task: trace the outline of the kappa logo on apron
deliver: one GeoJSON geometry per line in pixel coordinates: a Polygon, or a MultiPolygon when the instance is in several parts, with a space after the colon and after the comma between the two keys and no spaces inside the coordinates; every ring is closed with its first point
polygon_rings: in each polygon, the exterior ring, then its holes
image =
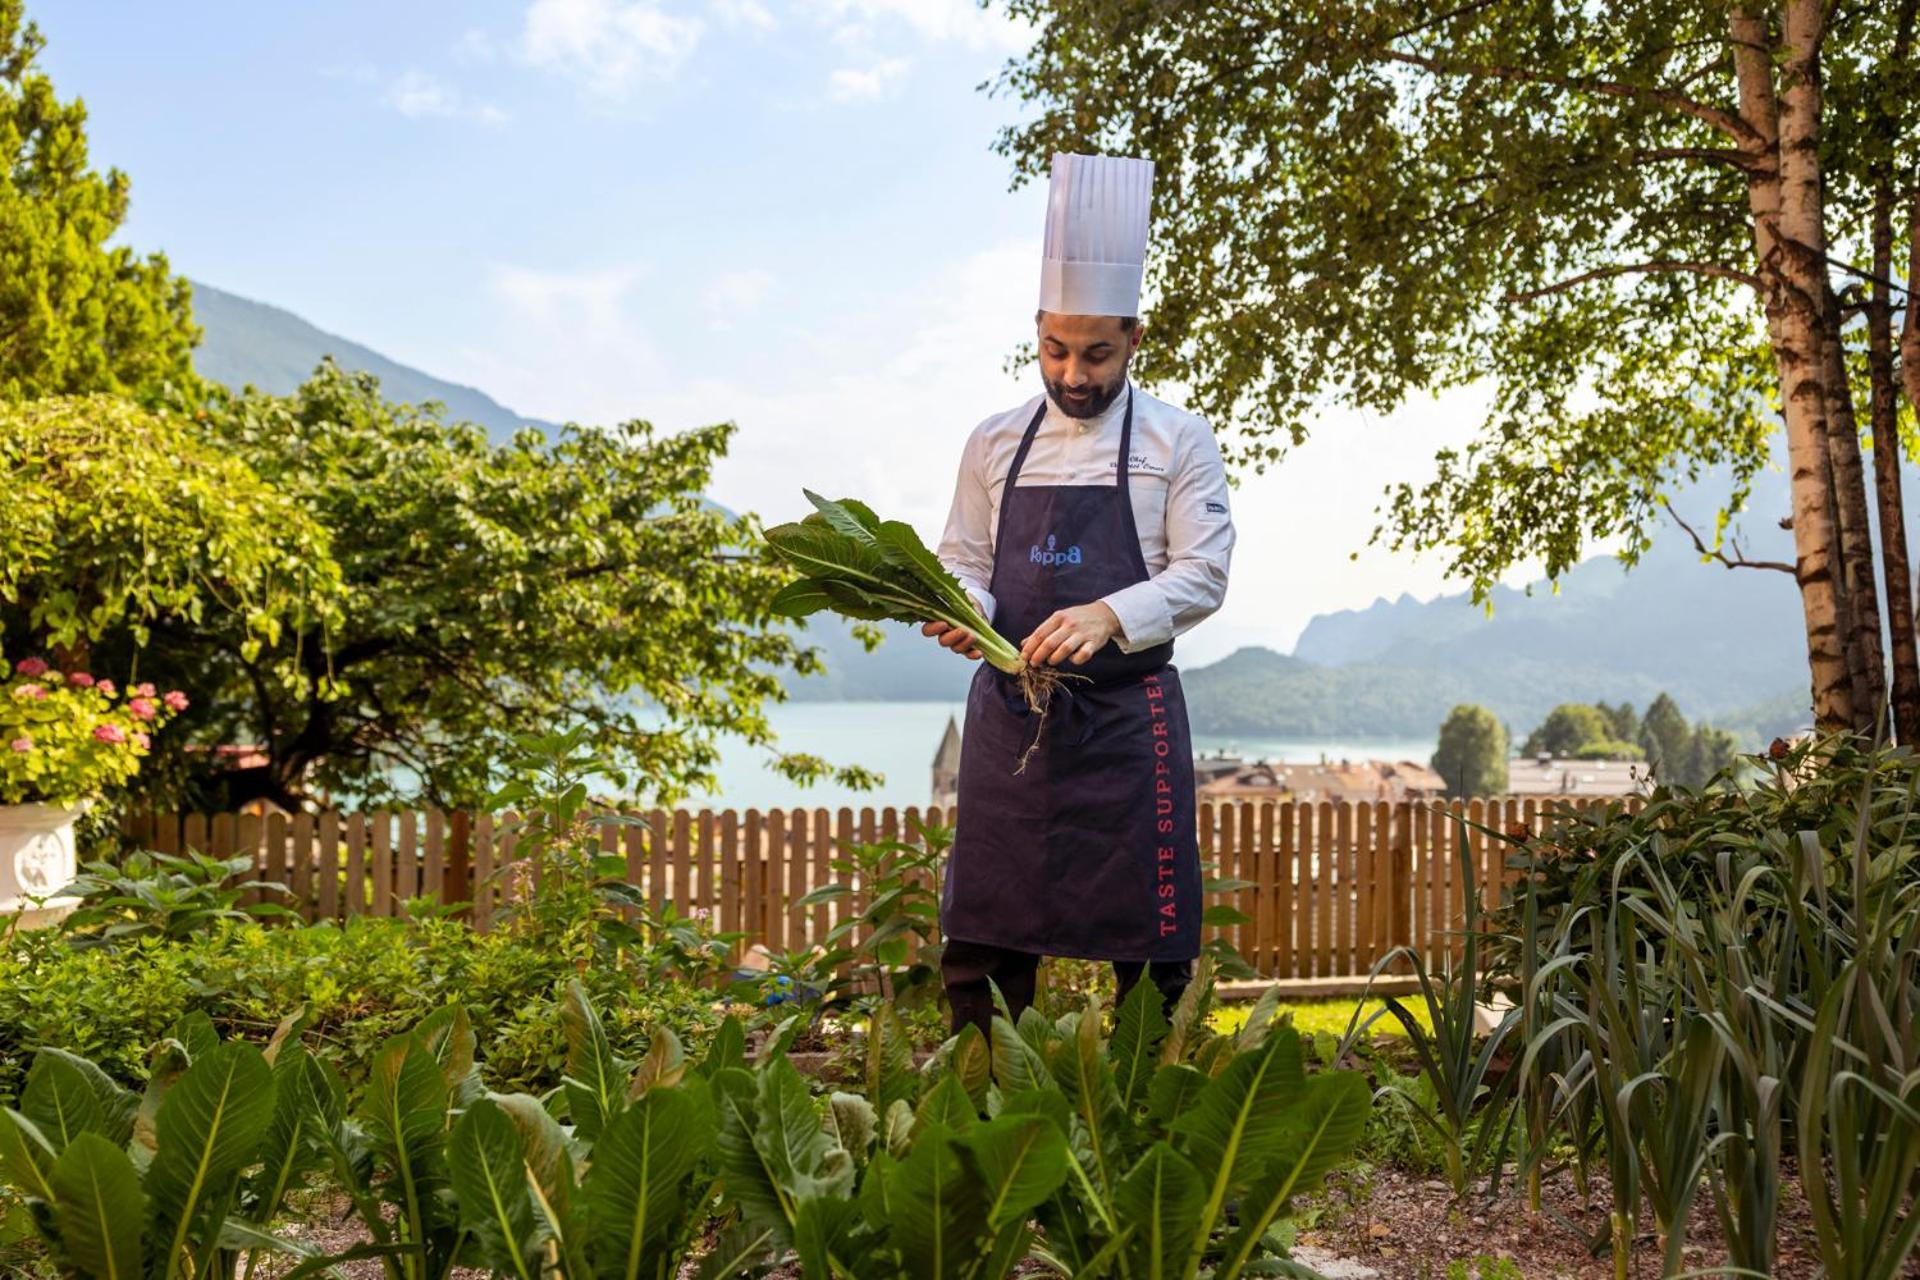
{"type": "MultiPolygon", "coordinates": [[[[1012,770],[1034,736],[1031,715],[1014,681],[984,664],[976,673],[969,694],[961,762],[956,836],[943,889],[942,929],[952,937],[1037,953],[1103,960],[1183,960],[1197,956],[1201,907],[1191,743],[1171,642],[1129,655],[1110,642],[1085,665],[1064,668],[1085,677],[1054,696],[1043,743],[1022,774],[1012,770]]],[[[1002,491],[992,582],[995,631],[1020,640],[1058,609],[1090,603],[1150,577],[1140,549],[1127,479],[1134,401],[1129,387],[1113,484],[1018,486],[1017,479],[1047,410],[1044,400],[1025,430],[1002,491]]]]}

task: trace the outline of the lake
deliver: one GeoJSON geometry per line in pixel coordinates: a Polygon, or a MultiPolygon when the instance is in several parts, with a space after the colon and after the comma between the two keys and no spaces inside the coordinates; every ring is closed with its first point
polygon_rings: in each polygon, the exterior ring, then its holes
{"type": "MultiPolygon", "coordinates": [[[[930,798],[932,761],[949,718],[963,719],[965,705],[959,702],[866,701],[860,702],[795,702],[770,707],[769,720],[786,750],[811,752],[837,764],[858,764],[885,774],[885,783],[875,791],[858,792],[837,785],[797,786],[764,767],[765,753],[743,745],[724,751],[716,792],[689,800],[689,807],[760,808],[866,806],[925,806],[930,798]]],[[[1426,762],[1434,748],[1434,739],[1305,739],[1195,734],[1195,748],[1204,755],[1226,750],[1253,759],[1300,761],[1377,758],[1426,762]]]]}

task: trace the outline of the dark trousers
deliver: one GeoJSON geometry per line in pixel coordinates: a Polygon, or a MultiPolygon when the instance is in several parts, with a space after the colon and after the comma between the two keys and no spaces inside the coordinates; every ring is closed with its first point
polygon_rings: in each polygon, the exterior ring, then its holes
{"type": "MultiPolygon", "coordinates": [[[[941,958],[942,977],[951,1012],[951,1033],[957,1035],[968,1023],[976,1026],[987,1035],[995,1011],[991,987],[997,984],[1014,1020],[1033,1002],[1039,955],[981,943],[948,938],[941,958]]],[[[1117,986],[1116,1009],[1148,969],[1169,1015],[1192,976],[1192,961],[1113,961],[1117,986]]]]}

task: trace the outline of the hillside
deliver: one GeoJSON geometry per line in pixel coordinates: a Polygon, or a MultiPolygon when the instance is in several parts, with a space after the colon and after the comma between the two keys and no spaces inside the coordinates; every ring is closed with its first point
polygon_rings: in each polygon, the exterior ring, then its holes
{"type": "Polygon", "coordinates": [[[551,425],[516,413],[476,389],[447,381],[402,364],[350,340],[319,329],[293,313],[197,282],[193,284],[193,315],[204,331],[193,360],[199,374],[236,390],[249,385],[273,394],[287,395],[310,375],[323,358],[330,355],[343,367],[376,375],[387,398],[411,404],[435,399],[446,407],[448,418],[481,424],[495,440],[506,440],[518,427],[530,425],[551,429],[551,425]]]}

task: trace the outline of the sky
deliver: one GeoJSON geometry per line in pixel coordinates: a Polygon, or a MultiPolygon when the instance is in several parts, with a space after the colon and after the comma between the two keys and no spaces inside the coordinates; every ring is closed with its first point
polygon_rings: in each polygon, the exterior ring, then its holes
{"type": "MultiPolygon", "coordinates": [[[[1008,373],[1008,359],[1033,330],[1044,186],[1012,188],[1012,167],[990,145],[1023,107],[979,90],[1031,34],[968,0],[341,0],[326,5],[102,0],[29,0],[49,45],[41,60],[62,96],[85,99],[95,164],[122,168],[133,181],[125,243],[165,251],[177,272],[276,306],[440,377],[476,386],[522,414],[592,424],[643,417],[668,430],[732,420],[740,432],[711,489],[717,501],[779,521],[802,510],[801,486],[858,497],[937,536],[966,433],[1039,389],[1033,372],[1008,373]]],[[[1250,643],[1288,650],[1312,614],[1451,590],[1439,561],[1365,547],[1387,485],[1430,475],[1435,450],[1470,437],[1479,408],[1471,390],[1382,417],[1335,410],[1319,417],[1309,442],[1265,474],[1241,476],[1234,502],[1239,545],[1224,609],[1179,643],[1184,664],[1208,662],[1250,643]]]]}

